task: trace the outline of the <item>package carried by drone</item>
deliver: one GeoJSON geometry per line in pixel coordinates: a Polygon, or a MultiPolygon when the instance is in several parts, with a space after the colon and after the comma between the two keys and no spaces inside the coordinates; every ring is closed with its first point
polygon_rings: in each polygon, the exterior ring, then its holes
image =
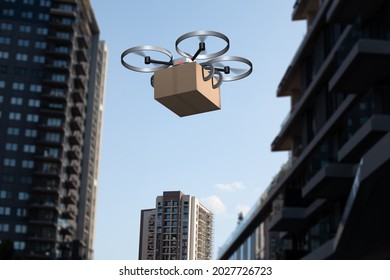
{"type": "Polygon", "coordinates": [[[210,111],[221,109],[220,92],[220,87],[213,88],[213,84],[217,83],[216,78],[206,80],[203,78],[209,75],[208,71],[199,64],[195,62],[186,63],[162,70],[156,71],[154,77],[154,98],[166,107],[181,117],[210,111]]]}
{"type": "Polygon", "coordinates": [[[131,70],[139,72],[155,72],[151,79],[151,83],[154,88],[154,97],[155,99],[180,117],[218,110],[221,108],[220,85],[225,81],[234,81],[247,77],[252,71],[252,63],[248,60],[244,58],[236,56],[221,56],[228,51],[230,45],[229,40],[224,34],[213,31],[196,31],[184,34],[176,40],[176,50],[182,57],[174,60],[172,54],[166,49],[154,46],[146,45],[131,48],[122,53],[121,60],[122,65],[131,70]],[[181,50],[179,45],[183,41],[194,37],[199,39],[199,47],[194,56],[181,50]],[[214,37],[224,42],[225,46],[220,51],[205,53],[206,49],[205,39],[208,37],[214,37]],[[137,67],[125,61],[124,58],[130,54],[135,54],[144,58],[144,63],[149,67],[137,67]],[[169,61],[156,60],[144,53],[146,52],[157,52],[169,58],[169,61]],[[222,64],[226,62],[244,64],[244,69],[231,67],[230,65],[222,64]],[[211,59],[199,64],[196,59],[200,60],[211,59]],[[235,76],[230,74],[235,72],[235,76]]]}

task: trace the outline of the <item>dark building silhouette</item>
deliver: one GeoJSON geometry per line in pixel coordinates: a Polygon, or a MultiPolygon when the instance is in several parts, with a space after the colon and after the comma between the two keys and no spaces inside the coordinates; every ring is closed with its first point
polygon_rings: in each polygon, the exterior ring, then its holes
{"type": "Polygon", "coordinates": [[[5,244],[13,243],[13,257],[27,259],[89,259],[93,257],[93,239],[100,139],[103,102],[106,58],[106,50],[104,42],[99,41],[99,29],[89,0],[1,0],[0,16],[0,243],[5,244]]]}
{"type": "Polygon", "coordinates": [[[252,211],[244,220],[231,238],[219,252],[219,258],[226,259],[390,259],[390,205],[388,201],[390,193],[390,1],[314,0],[300,0],[295,3],[292,19],[307,21],[307,32],[277,90],[277,97],[291,97],[291,110],[272,144],[272,151],[289,151],[289,159],[252,211]]]}

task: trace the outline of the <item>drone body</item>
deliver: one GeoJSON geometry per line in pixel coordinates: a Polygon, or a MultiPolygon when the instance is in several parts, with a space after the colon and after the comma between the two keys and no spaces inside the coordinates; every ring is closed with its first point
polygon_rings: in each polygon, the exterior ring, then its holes
{"type": "Polygon", "coordinates": [[[226,53],[230,46],[229,39],[223,34],[213,31],[195,31],[183,35],[176,40],[176,50],[182,57],[174,60],[172,55],[168,50],[158,47],[147,45],[134,47],[129,49],[122,53],[121,60],[123,66],[131,70],[139,72],[155,72],[151,79],[151,83],[154,88],[154,98],[166,107],[181,117],[217,110],[221,108],[220,89],[220,85],[225,81],[234,81],[247,77],[252,71],[252,63],[248,60],[244,58],[235,56],[220,56],[226,53]],[[183,51],[179,48],[179,44],[183,41],[192,37],[199,37],[199,47],[196,53],[192,55],[183,51]],[[210,36],[215,37],[224,41],[226,45],[222,50],[212,53],[206,53],[206,46],[205,39],[210,36]],[[134,66],[124,60],[125,57],[130,54],[135,54],[143,57],[144,63],[149,67],[140,67],[134,66]],[[145,54],[145,52],[157,52],[168,57],[169,61],[156,60],[145,54]],[[247,69],[235,68],[222,63],[230,62],[233,63],[242,63],[246,65],[247,69]],[[211,59],[202,63],[196,62],[195,59],[211,59]]]}

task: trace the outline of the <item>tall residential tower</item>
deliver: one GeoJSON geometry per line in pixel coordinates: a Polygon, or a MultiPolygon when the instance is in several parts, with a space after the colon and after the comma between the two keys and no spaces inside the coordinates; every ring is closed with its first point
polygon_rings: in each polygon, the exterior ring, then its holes
{"type": "Polygon", "coordinates": [[[212,258],[213,218],[212,213],[198,201],[196,197],[184,194],[179,191],[165,191],[163,195],[156,198],[156,208],[143,210],[141,212],[139,256],[139,260],[208,260],[212,258]]]}
{"type": "Polygon", "coordinates": [[[93,244],[95,209],[102,116],[106,61],[107,53],[105,43],[99,40],[99,29],[89,0],[1,0],[0,16],[0,240],[3,245],[12,242],[14,257],[28,259],[91,259],[93,255],[93,244]]]}
{"type": "Polygon", "coordinates": [[[271,146],[273,151],[289,151],[289,159],[251,213],[220,252],[219,259],[232,259],[264,258],[273,259],[390,259],[390,187],[390,2],[382,0],[373,1],[333,0],[296,0],[291,18],[295,20],[307,20],[307,33],[285,73],[277,90],[277,97],[290,97],[291,109],[271,146]]]}

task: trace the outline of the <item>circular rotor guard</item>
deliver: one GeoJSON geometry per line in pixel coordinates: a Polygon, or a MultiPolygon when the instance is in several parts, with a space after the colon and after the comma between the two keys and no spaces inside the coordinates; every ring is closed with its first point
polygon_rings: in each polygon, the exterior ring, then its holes
{"type": "Polygon", "coordinates": [[[168,66],[170,65],[160,64],[158,66],[148,67],[139,67],[128,64],[124,59],[126,56],[133,53],[145,57],[144,52],[148,51],[157,52],[161,53],[169,57],[169,61],[167,63],[171,63],[173,59],[173,55],[167,50],[163,48],[155,46],[145,45],[140,45],[142,46],[133,47],[128,49],[122,53],[121,57],[121,61],[122,65],[128,69],[139,72],[143,72],[145,73],[152,72],[163,69],[170,67],[168,66]]]}
{"type": "MultiPolygon", "coordinates": [[[[209,60],[208,63],[212,64],[214,68],[229,66],[221,63],[231,61],[243,63],[249,66],[249,68],[247,69],[237,69],[237,70],[241,71],[245,71],[241,73],[233,76],[234,75],[226,74],[228,75],[223,75],[223,81],[234,81],[242,79],[248,76],[252,73],[252,69],[253,67],[251,62],[247,59],[242,57],[234,56],[222,56],[224,57],[219,57],[209,60]]],[[[236,68],[230,67],[231,71],[231,72],[235,72],[236,68]]]]}
{"type": "Polygon", "coordinates": [[[202,42],[205,40],[200,38],[206,38],[209,36],[220,38],[226,42],[226,46],[221,50],[220,51],[208,54],[205,54],[197,56],[197,59],[201,60],[213,58],[220,56],[226,53],[229,49],[230,45],[228,37],[221,33],[213,31],[193,31],[195,32],[190,32],[185,34],[181,36],[176,40],[176,44],[175,44],[177,52],[184,57],[186,57],[192,59],[193,55],[183,51],[179,48],[179,44],[183,41],[189,38],[194,37],[199,37],[199,41],[202,42]]]}

